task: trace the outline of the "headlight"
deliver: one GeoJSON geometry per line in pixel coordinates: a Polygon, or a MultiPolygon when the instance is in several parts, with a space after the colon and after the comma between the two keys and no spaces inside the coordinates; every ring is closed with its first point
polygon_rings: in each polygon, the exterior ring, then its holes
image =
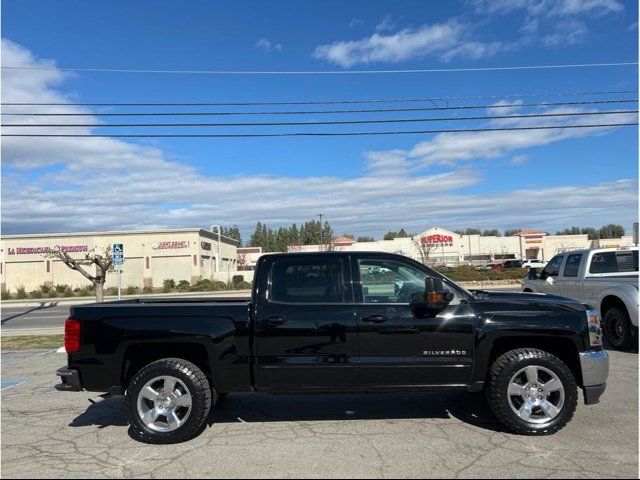
{"type": "Polygon", "coordinates": [[[601,317],[599,311],[595,310],[588,310],[586,313],[587,317],[587,321],[589,332],[590,345],[593,347],[602,346],[602,336],[601,317]]]}

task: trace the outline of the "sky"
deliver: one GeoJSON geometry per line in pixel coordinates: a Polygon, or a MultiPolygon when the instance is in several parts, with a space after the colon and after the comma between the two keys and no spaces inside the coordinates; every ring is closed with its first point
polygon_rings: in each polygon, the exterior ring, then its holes
{"type": "MultiPolygon", "coordinates": [[[[322,101],[403,98],[446,98],[435,105],[480,105],[488,108],[464,111],[351,114],[348,119],[591,112],[637,108],[637,104],[526,107],[532,103],[596,99],[588,96],[538,96],[570,92],[637,91],[637,66],[598,68],[351,75],[216,75],[65,71],[60,68],[146,69],[150,70],[335,71],[443,68],[466,68],[589,63],[638,62],[638,2],[621,0],[463,0],[455,2],[311,1],[87,1],[7,0],[2,2],[2,65],[27,68],[2,70],[2,101],[56,103],[322,101]],[[452,99],[482,96],[490,99],[452,99]]],[[[322,212],[337,233],[380,236],[389,230],[421,231],[436,225],[445,228],[535,228],[553,231],[574,225],[593,226],[619,222],[629,230],[637,219],[638,131],[636,127],[344,137],[177,139],[45,138],[2,138],[2,230],[4,234],[239,225],[246,239],[259,220],[273,226],[300,224],[322,212]]],[[[299,131],[362,131],[518,127],[536,125],[636,122],[635,113],[606,116],[526,119],[496,119],[379,125],[215,128],[129,128],[126,132],[208,133],[299,131]]],[[[97,117],[101,113],[153,111],[250,111],[265,107],[104,107],[66,105],[34,107],[3,107],[3,112],[81,112],[88,116],[48,118],[57,123],[139,121],[137,117],[97,117]]],[[[310,114],[295,116],[180,117],[178,121],[308,121],[346,119],[345,115],[310,114]]],[[[126,129],[78,127],[63,130],[75,133],[124,133],[126,129]]],[[[3,124],[43,122],[37,117],[3,116],[3,124]]],[[[52,133],[52,128],[12,128],[2,132],[52,133]]],[[[609,99],[637,99],[636,93],[597,95],[609,99]]],[[[428,102],[376,105],[384,107],[431,106],[428,102]]],[[[320,107],[274,106],[268,110],[315,109],[320,107]]],[[[143,121],[174,121],[171,117],[147,117],[143,121]]]]}

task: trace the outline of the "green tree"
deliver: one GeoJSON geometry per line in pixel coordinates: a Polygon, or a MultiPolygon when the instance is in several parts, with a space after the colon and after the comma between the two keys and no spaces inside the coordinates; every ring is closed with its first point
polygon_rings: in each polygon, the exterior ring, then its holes
{"type": "Polygon", "coordinates": [[[373,242],[376,240],[371,236],[361,236],[357,237],[357,242],[373,242]]]}
{"type": "Polygon", "coordinates": [[[522,229],[508,229],[504,231],[504,236],[512,236],[522,231],[522,229]]]}
{"type": "Polygon", "coordinates": [[[616,224],[609,224],[600,228],[598,232],[600,238],[620,238],[625,235],[625,230],[623,226],[616,224]]]}
{"type": "Polygon", "coordinates": [[[500,233],[497,229],[487,229],[482,232],[482,236],[494,236],[498,237],[502,235],[500,233]]]}

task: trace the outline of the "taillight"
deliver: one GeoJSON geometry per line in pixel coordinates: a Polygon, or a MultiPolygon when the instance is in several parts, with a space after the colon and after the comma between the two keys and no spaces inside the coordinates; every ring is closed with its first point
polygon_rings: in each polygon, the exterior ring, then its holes
{"type": "Polygon", "coordinates": [[[81,325],[79,321],[72,318],[67,318],[65,322],[65,349],[67,353],[74,353],[80,350],[80,343],[81,325]]]}
{"type": "Polygon", "coordinates": [[[589,310],[586,312],[587,318],[587,322],[588,326],[590,343],[591,347],[602,346],[602,335],[601,318],[599,312],[596,310],[589,310]]]}

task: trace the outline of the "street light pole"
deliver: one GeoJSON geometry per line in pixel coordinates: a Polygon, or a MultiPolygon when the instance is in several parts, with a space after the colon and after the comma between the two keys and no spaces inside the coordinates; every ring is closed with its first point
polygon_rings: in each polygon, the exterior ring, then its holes
{"type": "Polygon", "coordinates": [[[214,233],[214,229],[217,229],[218,240],[217,245],[216,266],[216,272],[220,272],[220,255],[221,233],[221,229],[220,225],[211,225],[210,230],[213,234],[214,233]]]}

